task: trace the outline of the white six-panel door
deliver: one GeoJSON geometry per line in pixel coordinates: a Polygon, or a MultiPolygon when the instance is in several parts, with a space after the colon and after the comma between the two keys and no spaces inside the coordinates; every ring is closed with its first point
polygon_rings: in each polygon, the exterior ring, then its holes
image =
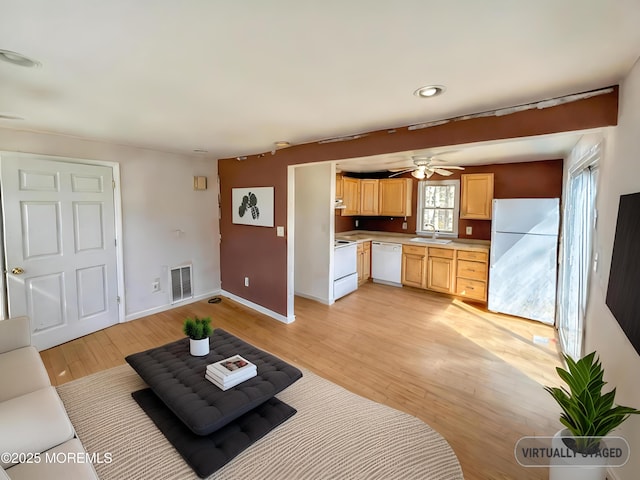
{"type": "Polygon", "coordinates": [[[118,319],[114,200],[112,169],[108,167],[47,160],[40,157],[3,153],[0,159],[8,312],[10,317],[28,315],[31,319],[32,343],[40,350],[68,341],[117,323],[118,319]]]}

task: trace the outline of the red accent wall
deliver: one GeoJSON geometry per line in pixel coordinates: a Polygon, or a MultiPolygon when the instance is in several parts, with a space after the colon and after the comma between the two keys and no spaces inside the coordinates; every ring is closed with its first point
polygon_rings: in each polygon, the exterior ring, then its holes
{"type": "MultiPolygon", "coordinates": [[[[218,164],[221,194],[221,207],[220,230],[222,238],[220,247],[222,288],[282,315],[287,315],[287,238],[277,237],[275,228],[255,227],[231,224],[231,189],[235,187],[275,186],[275,225],[286,225],[287,209],[287,166],[321,161],[325,161],[475,142],[516,138],[616,125],[618,112],[618,86],[611,93],[540,110],[529,110],[499,117],[485,117],[452,122],[434,127],[416,130],[399,127],[395,129],[372,132],[356,140],[323,144],[313,143],[298,145],[278,151],[273,156],[269,153],[248,156],[247,160],[221,159],[218,164]],[[250,277],[250,287],[244,287],[244,276],[250,277]]],[[[512,182],[501,182],[496,185],[496,195],[505,195],[510,186],[528,189],[535,187],[525,176],[516,175],[512,182]]],[[[478,227],[478,235],[486,235],[488,231],[478,227]]],[[[340,228],[350,227],[341,219],[340,228]]]]}
{"type": "MultiPolygon", "coordinates": [[[[462,174],[479,173],[494,173],[494,198],[560,198],[562,193],[563,165],[563,159],[554,160],[466,167],[464,171],[456,171],[446,179],[459,179],[462,174]]],[[[358,229],[365,230],[384,231],[402,233],[414,233],[416,228],[417,198],[417,179],[414,183],[412,216],[407,218],[408,229],[402,230],[404,218],[356,217],[360,220],[358,229]]],[[[471,220],[459,219],[459,238],[490,240],[491,221],[485,220],[471,220]],[[465,235],[466,226],[472,226],[472,235],[465,235]]],[[[431,178],[435,180],[445,179],[436,174],[431,178]]],[[[349,231],[345,228],[339,231],[349,231]]],[[[405,175],[410,178],[410,173],[405,175]]]]}
{"type": "Polygon", "coordinates": [[[335,233],[351,231],[356,229],[355,224],[355,219],[359,217],[335,215],[335,233]]]}
{"type": "Polygon", "coordinates": [[[286,298],[287,258],[286,237],[277,237],[275,228],[262,227],[233,224],[231,214],[231,189],[238,187],[255,187],[274,186],[274,225],[287,225],[287,166],[282,162],[267,160],[263,161],[254,160],[242,161],[233,160],[219,162],[221,216],[220,220],[221,242],[221,267],[222,289],[242,297],[280,314],[286,315],[286,298]],[[244,277],[250,277],[249,287],[244,287],[244,277]]]}

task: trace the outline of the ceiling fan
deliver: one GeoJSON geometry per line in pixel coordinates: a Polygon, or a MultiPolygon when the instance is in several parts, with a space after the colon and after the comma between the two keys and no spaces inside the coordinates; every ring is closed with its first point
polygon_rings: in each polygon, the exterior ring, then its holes
{"type": "Polygon", "coordinates": [[[420,156],[412,156],[414,166],[410,168],[396,171],[389,178],[401,175],[410,171],[412,176],[418,179],[430,178],[435,173],[436,173],[442,176],[450,176],[453,172],[448,170],[464,170],[465,167],[444,165],[433,165],[434,157],[420,156]]]}

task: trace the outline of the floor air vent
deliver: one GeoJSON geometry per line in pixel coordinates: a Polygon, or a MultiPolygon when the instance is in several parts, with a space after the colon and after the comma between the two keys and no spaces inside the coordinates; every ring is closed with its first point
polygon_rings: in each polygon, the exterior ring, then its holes
{"type": "Polygon", "coordinates": [[[192,286],[192,269],[190,264],[183,266],[172,268],[170,272],[171,277],[172,303],[180,302],[185,299],[193,297],[192,286]]]}

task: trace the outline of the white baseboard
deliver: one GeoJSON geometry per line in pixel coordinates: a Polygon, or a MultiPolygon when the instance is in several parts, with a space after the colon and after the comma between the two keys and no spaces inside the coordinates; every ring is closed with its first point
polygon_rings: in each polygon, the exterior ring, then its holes
{"type": "Polygon", "coordinates": [[[186,300],[172,304],[167,304],[149,309],[129,314],[125,316],[125,322],[126,322],[154,314],[163,312],[184,305],[197,302],[202,300],[206,298],[221,294],[221,290],[219,289],[212,292],[196,296],[186,300]]]}
{"type": "Polygon", "coordinates": [[[238,296],[232,293],[222,290],[221,295],[226,297],[239,303],[243,305],[284,323],[289,324],[295,321],[295,315],[289,316],[285,316],[264,307],[260,305],[238,296]]]}
{"type": "Polygon", "coordinates": [[[335,302],[334,301],[330,301],[326,298],[322,298],[298,292],[294,292],[294,295],[297,296],[305,298],[327,305],[331,305],[335,302]]]}

